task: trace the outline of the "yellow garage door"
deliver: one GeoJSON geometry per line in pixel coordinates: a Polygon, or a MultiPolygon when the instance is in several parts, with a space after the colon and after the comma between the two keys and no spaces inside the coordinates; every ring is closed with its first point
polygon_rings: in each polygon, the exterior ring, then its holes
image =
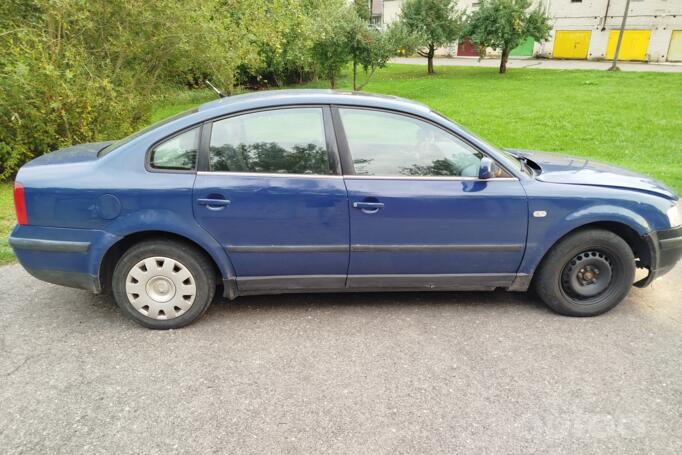
{"type": "Polygon", "coordinates": [[[574,59],[586,59],[588,55],[589,46],[591,35],[591,31],[557,31],[556,34],[554,43],[553,58],[574,59]]]}
{"type": "Polygon", "coordinates": [[[672,32],[672,35],[669,48],[667,59],[669,61],[682,61],[682,30],[677,30],[672,32]]]}
{"type": "MultiPolygon", "coordinates": [[[[619,56],[619,60],[629,60],[644,61],[647,57],[647,53],[651,32],[650,30],[625,30],[623,37],[619,56]]],[[[607,59],[613,59],[614,57],[620,30],[612,30],[610,34],[608,44],[606,56],[607,59]]]]}

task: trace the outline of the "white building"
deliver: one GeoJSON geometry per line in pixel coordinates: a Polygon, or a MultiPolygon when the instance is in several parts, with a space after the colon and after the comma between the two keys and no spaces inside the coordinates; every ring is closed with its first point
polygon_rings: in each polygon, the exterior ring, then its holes
{"type": "MultiPolygon", "coordinates": [[[[535,3],[543,5],[551,16],[553,29],[549,40],[542,43],[534,43],[530,41],[519,47],[512,55],[575,59],[608,59],[613,57],[626,3],[626,0],[535,0],[535,3]]],[[[626,28],[619,57],[624,60],[651,61],[682,61],[682,0],[631,0],[626,28]]],[[[400,7],[404,0],[370,0],[372,4],[373,19],[376,24],[388,24],[398,19],[400,7]]],[[[453,55],[478,55],[476,50],[465,41],[451,48],[447,48],[444,52],[453,55]]],[[[470,11],[478,7],[479,0],[459,0],[458,7],[470,11]]]]}

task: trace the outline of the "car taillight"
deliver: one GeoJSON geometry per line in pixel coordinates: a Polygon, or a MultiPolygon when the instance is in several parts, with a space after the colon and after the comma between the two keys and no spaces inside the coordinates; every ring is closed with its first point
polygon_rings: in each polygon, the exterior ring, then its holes
{"type": "Polygon", "coordinates": [[[17,223],[21,225],[28,225],[28,219],[26,207],[25,200],[24,186],[19,182],[15,182],[14,187],[14,199],[17,223]]]}

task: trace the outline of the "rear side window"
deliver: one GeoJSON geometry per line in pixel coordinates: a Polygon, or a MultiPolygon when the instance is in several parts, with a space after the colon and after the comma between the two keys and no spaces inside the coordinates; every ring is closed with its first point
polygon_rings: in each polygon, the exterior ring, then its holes
{"type": "Polygon", "coordinates": [[[474,177],[478,176],[482,154],[471,146],[456,137],[429,123],[409,116],[374,110],[346,108],[339,110],[354,165],[356,175],[377,176],[435,176],[474,177]]]}
{"type": "Polygon", "coordinates": [[[210,171],[261,173],[302,174],[323,175],[331,174],[325,136],[322,108],[287,108],[240,115],[215,122],[212,127],[209,152],[210,171]]]}
{"type": "Polygon", "coordinates": [[[197,127],[173,137],[158,145],[152,150],[150,158],[150,166],[155,169],[170,170],[193,170],[196,165],[197,155],[199,146],[200,128],[197,127]]]}

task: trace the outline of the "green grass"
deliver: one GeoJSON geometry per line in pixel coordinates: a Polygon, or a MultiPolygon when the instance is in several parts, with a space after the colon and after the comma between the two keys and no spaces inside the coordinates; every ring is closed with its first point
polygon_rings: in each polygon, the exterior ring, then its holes
{"type": "MultiPolygon", "coordinates": [[[[496,145],[503,147],[550,151],[592,158],[633,169],[663,181],[680,193],[682,189],[682,74],[560,70],[512,69],[505,75],[499,75],[496,68],[436,67],[437,74],[428,77],[425,65],[392,65],[378,72],[365,91],[399,96],[422,102],[454,120],[496,145]]],[[[155,121],[216,97],[211,92],[202,91],[191,95],[182,94],[179,99],[159,106],[154,115],[155,121]]],[[[339,89],[351,89],[351,78],[347,74],[340,82],[339,89]]],[[[304,86],[328,88],[326,81],[317,81],[304,86]]]]}
{"type": "Polygon", "coordinates": [[[0,265],[8,263],[14,260],[14,255],[8,243],[8,237],[15,224],[15,216],[13,202],[13,185],[6,183],[0,183],[0,265]]]}
{"type": "Polygon", "coordinates": [[[150,118],[150,124],[164,119],[173,115],[192,108],[203,103],[216,99],[216,94],[210,90],[205,89],[199,90],[187,90],[169,94],[162,98],[156,105],[150,118]]]}
{"type": "MultiPolygon", "coordinates": [[[[399,96],[424,103],[498,146],[505,147],[558,152],[601,160],[636,170],[665,182],[678,192],[682,192],[682,74],[563,70],[513,69],[505,75],[498,74],[494,68],[436,67],[437,74],[428,77],[425,66],[393,65],[378,73],[365,91],[399,96]]],[[[351,88],[347,79],[342,81],[341,88],[351,88]]],[[[324,87],[323,82],[308,85],[324,87]]]]}

